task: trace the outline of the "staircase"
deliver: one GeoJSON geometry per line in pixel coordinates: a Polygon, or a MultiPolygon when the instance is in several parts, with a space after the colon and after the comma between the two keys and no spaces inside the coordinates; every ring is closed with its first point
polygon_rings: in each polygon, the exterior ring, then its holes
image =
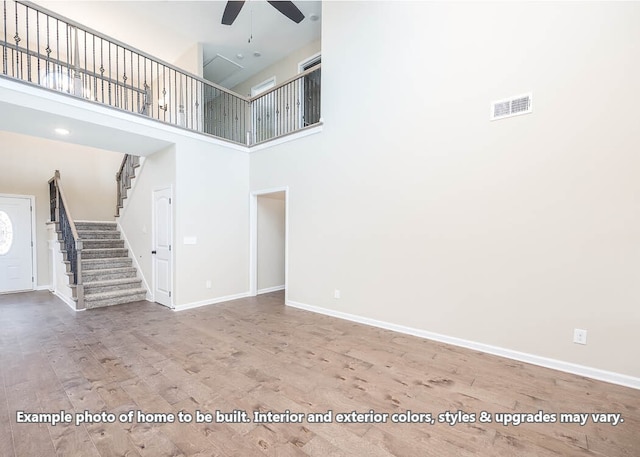
{"type": "MultiPolygon", "coordinates": [[[[136,270],[132,265],[132,259],[128,257],[128,252],[124,245],[124,240],[120,239],[120,235],[115,222],[75,221],[75,226],[83,247],[82,252],[81,267],[84,291],[84,302],[87,309],[145,300],[147,290],[141,286],[141,280],[137,278],[136,270]]],[[[77,301],[77,292],[72,284],[73,296],[77,301]]]]}

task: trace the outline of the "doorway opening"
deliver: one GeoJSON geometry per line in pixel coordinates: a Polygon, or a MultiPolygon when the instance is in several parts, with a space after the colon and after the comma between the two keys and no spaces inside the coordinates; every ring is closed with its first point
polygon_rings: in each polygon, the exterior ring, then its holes
{"type": "Polygon", "coordinates": [[[260,294],[284,290],[286,295],[288,271],[288,187],[281,187],[251,193],[250,212],[250,295],[255,296],[260,294]]]}

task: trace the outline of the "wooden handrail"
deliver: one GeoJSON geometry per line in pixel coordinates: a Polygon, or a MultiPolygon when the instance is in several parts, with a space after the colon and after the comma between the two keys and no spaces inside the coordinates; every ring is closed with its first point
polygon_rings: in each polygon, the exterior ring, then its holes
{"type": "Polygon", "coordinates": [[[57,188],[61,199],[62,199],[66,214],[69,221],[73,237],[76,242],[80,240],[75,224],[74,219],[72,218],[70,210],[68,205],[68,201],[60,184],[60,175],[59,170],[56,170],[54,178],[55,182],[57,188]]]}
{"type": "MultiPolygon", "coordinates": [[[[55,197],[55,207],[52,212],[52,222],[56,222],[61,230],[67,259],[70,263],[70,267],[74,277],[73,283],[76,289],[76,296],[77,302],[76,309],[85,309],[83,280],[82,275],[82,258],[83,242],[79,235],[73,218],[71,214],[66,196],[60,182],[60,171],[56,170],[54,176],[49,182],[54,184],[55,192],[55,196],[52,197],[52,202],[55,197]],[[65,236],[69,229],[71,232],[71,239],[65,236]],[[61,206],[64,211],[64,216],[61,215],[61,206]],[[65,221],[69,226],[68,230],[65,226],[65,221]]],[[[50,186],[50,192],[52,191],[50,186]]]]}

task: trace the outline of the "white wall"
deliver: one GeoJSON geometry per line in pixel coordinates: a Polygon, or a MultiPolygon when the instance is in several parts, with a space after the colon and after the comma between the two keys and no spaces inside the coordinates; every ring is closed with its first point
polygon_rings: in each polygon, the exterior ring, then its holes
{"type": "Polygon", "coordinates": [[[299,73],[298,68],[298,64],[302,61],[320,52],[321,48],[321,41],[319,40],[308,44],[291,53],[290,55],[270,66],[238,85],[232,88],[231,90],[241,95],[250,96],[252,87],[274,76],[276,77],[276,85],[280,84],[293,77],[299,73]]]}
{"type": "Polygon", "coordinates": [[[0,130],[0,193],[31,195],[36,196],[36,243],[38,270],[38,286],[49,285],[51,281],[48,268],[47,233],[46,222],[50,219],[48,182],[53,176],[56,169],[60,170],[62,184],[72,216],[78,220],[113,220],[116,202],[116,186],[115,175],[119,168],[123,154],[61,142],[37,138],[0,130]]]}
{"type": "Polygon", "coordinates": [[[246,153],[213,144],[207,137],[191,138],[179,135],[174,135],[175,145],[146,157],[142,166],[138,169],[137,176],[119,220],[125,235],[140,266],[141,273],[149,286],[153,290],[152,265],[152,193],[154,189],[171,186],[173,191],[174,238],[173,243],[174,267],[173,274],[173,304],[178,308],[212,303],[225,298],[248,294],[248,231],[249,159],[246,153]],[[185,238],[196,238],[196,244],[185,244],[185,238]],[[207,289],[207,281],[211,281],[211,287],[207,289]]]}
{"type": "Polygon", "coordinates": [[[176,239],[175,262],[176,274],[175,303],[179,306],[188,306],[207,303],[227,297],[247,295],[249,287],[248,265],[249,253],[249,155],[223,146],[211,144],[204,137],[202,141],[186,139],[176,145],[176,239]],[[184,244],[184,237],[196,237],[196,244],[184,244]],[[206,287],[207,281],[211,281],[211,288],[206,287]]]}
{"type": "MultiPolygon", "coordinates": [[[[148,248],[151,244],[150,216],[151,212],[151,188],[175,181],[174,198],[174,305],[206,304],[232,297],[248,294],[249,184],[249,158],[245,148],[138,116],[104,107],[0,78],[0,115],[3,127],[45,136],[62,122],[73,132],[70,139],[107,145],[116,150],[135,153],[149,157],[139,174],[148,183],[138,188],[139,181],[128,199],[136,199],[135,194],[140,190],[138,197],[140,203],[132,213],[140,213],[123,222],[125,235],[131,243],[147,283],[152,286],[150,275],[150,261],[148,248]],[[184,236],[198,236],[197,246],[182,244],[184,236]],[[146,234],[142,229],[145,220],[149,222],[146,234]],[[208,279],[213,283],[211,288],[204,287],[208,279]],[[147,176],[144,172],[156,169],[147,176]]],[[[114,183],[113,204],[110,208],[112,219],[115,206],[115,187],[114,183]]],[[[18,153],[11,153],[11,160],[17,160],[18,153]]],[[[115,180],[116,167],[109,175],[115,180]]]]}
{"type": "Polygon", "coordinates": [[[251,190],[289,185],[289,300],[301,303],[640,378],[640,359],[635,355],[640,317],[638,278],[640,219],[637,203],[640,135],[636,125],[639,102],[640,60],[636,59],[640,40],[640,3],[474,3],[390,2],[324,2],[323,7],[323,133],[257,152],[251,155],[251,190]],[[529,115],[489,122],[489,102],[532,90],[534,111],[529,115]],[[573,328],[588,329],[588,345],[572,344],[573,328]],[[358,17],[359,33],[353,33],[353,17],[358,17]],[[333,299],[333,289],[341,289],[342,299],[333,299]]]}
{"type": "Polygon", "coordinates": [[[284,286],[285,281],[285,191],[257,196],[257,284],[258,292],[284,286]]]}
{"type": "Polygon", "coordinates": [[[152,215],[152,198],[153,190],[168,187],[175,188],[175,171],[176,161],[175,146],[171,146],[145,158],[143,163],[136,171],[136,177],[126,199],[118,221],[127,240],[132,254],[136,259],[140,268],[140,273],[149,287],[152,287],[152,227],[153,222],[152,215]]]}

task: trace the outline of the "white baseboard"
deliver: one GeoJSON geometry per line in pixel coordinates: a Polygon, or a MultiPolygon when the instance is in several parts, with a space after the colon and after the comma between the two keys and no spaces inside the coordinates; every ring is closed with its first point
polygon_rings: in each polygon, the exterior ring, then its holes
{"type": "Polygon", "coordinates": [[[485,344],[448,336],[423,330],[368,318],[356,315],[287,300],[286,305],[305,310],[338,318],[371,326],[381,328],[440,342],[483,352],[544,367],[632,388],[640,390],[640,378],[571,363],[485,344]]]}
{"type": "Polygon", "coordinates": [[[78,311],[76,308],[76,304],[72,299],[61,294],[57,291],[53,291],[52,293],[58,298],[66,304],[74,311],[78,311]]]}
{"type": "Polygon", "coordinates": [[[257,292],[258,295],[268,293],[279,291],[285,289],[285,285],[279,285],[281,286],[276,286],[267,288],[259,289],[257,292]]]}
{"type": "Polygon", "coordinates": [[[182,311],[199,307],[216,304],[233,300],[249,297],[251,293],[247,292],[210,299],[194,302],[189,303],[181,305],[177,305],[172,309],[175,311],[182,311]]]}
{"type": "Polygon", "coordinates": [[[46,290],[48,291],[52,291],[52,286],[50,285],[41,285],[34,287],[34,290],[37,291],[42,291],[46,290]]]}

